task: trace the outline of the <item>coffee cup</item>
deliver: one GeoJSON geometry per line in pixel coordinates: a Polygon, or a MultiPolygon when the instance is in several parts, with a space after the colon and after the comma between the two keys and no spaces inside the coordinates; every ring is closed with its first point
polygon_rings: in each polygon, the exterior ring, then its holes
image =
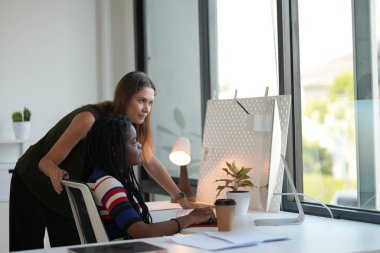
{"type": "Polygon", "coordinates": [[[215,205],[217,220],[218,231],[232,231],[234,228],[234,215],[236,203],[234,199],[217,199],[214,204],[215,205]]]}

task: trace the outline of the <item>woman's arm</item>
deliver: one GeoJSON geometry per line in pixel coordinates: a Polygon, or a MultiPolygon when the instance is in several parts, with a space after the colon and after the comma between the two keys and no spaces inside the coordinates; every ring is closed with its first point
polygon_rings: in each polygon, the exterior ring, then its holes
{"type": "Polygon", "coordinates": [[[140,238],[160,236],[167,235],[171,235],[179,232],[180,229],[188,227],[194,224],[198,224],[206,221],[215,215],[210,207],[201,208],[192,210],[188,215],[182,216],[177,218],[178,223],[172,220],[149,224],[144,223],[141,218],[134,209],[128,199],[126,190],[122,184],[115,178],[109,175],[105,175],[105,176],[98,178],[94,183],[87,183],[94,194],[96,203],[106,208],[108,212],[103,213],[104,216],[110,215],[119,228],[126,229],[126,233],[134,238],[140,238]]]}
{"type": "Polygon", "coordinates": [[[208,220],[214,216],[213,210],[209,207],[204,207],[206,208],[201,208],[195,209],[187,215],[175,218],[178,222],[172,220],[148,224],[140,221],[133,224],[128,228],[127,233],[134,238],[159,237],[157,236],[172,235],[178,233],[181,229],[186,228],[192,225],[197,224],[204,222],[208,220]]]}
{"type": "Polygon", "coordinates": [[[77,145],[79,141],[85,137],[95,121],[95,118],[93,114],[89,112],[82,112],[75,115],[73,119],[68,127],[61,136],[44,157],[40,160],[39,165],[40,170],[47,176],[49,177],[56,192],[61,194],[62,190],[62,186],[60,180],[69,177],[68,173],[64,170],[60,169],[58,166],[70,153],[73,148],[77,145]]]}
{"type": "MultiPolygon", "coordinates": [[[[179,195],[181,191],[178,187],[174,182],[170,175],[163,165],[155,156],[151,156],[150,162],[146,161],[143,162],[144,167],[150,176],[168,192],[173,199],[176,199],[179,195]]],[[[187,198],[183,198],[178,200],[178,202],[182,208],[190,209],[207,206],[211,206],[204,203],[191,202],[186,199],[187,198]]]]}
{"type": "Polygon", "coordinates": [[[169,193],[173,199],[177,197],[180,192],[181,192],[177,185],[175,184],[170,175],[166,169],[160,161],[154,156],[153,155],[150,161],[151,162],[144,161],[143,164],[145,169],[151,177],[165,189],[165,191],[169,193]]]}

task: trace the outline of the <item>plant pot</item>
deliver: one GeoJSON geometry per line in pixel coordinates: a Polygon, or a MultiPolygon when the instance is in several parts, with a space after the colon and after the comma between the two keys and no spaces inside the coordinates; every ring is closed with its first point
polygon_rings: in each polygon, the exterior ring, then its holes
{"type": "Polygon", "coordinates": [[[29,121],[25,121],[23,122],[13,122],[13,128],[14,134],[17,140],[18,139],[28,139],[30,134],[31,124],[31,122],[29,121]]]}
{"type": "Polygon", "coordinates": [[[235,215],[238,216],[242,215],[246,215],[248,211],[250,200],[250,196],[251,192],[249,191],[227,191],[226,194],[227,198],[232,199],[234,199],[236,203],[235,211],[235,215]]]}

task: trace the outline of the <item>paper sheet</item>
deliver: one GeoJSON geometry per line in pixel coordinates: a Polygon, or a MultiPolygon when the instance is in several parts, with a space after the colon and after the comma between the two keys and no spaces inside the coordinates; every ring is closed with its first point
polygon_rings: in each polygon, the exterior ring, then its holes
{"type": "Polygon", "coordinates": [[[290,238],[283,236],[272,235],[253,230],[252,228],[249,229],[242,229],[229,232],[204,232],[204,233],[191,236],[178,235],[172,236],[165,236],[165,239],[175,243],[198,248],[209,250],[220,250],[224,249],[237,247],[250,246],[265,242],[285,240],[290,238]]]}
{"type": "Polygon", "coordinates": [[[264,242],[289,239],[286,237],[266,234],[262,232],[253,230],[251,229],[240,229],[242,230],[238,230],[229,232],[204,232],[205,235],[223,240],[236,244],[246,244],[250,242],[260,243],[264,242]]]}
{"type": "Polygon", "coordinates": [[[165,210],[174,209],[182,209],[182,207],[177,203],[172,203],[168,201],[155,201],[151,202],[146,202],[146,204],[150,212],[151,211],[165,210]]]}
{"type": "Polygon", "coordinates": [[[183,235],[169,236],[165,236],[165,240],[166,239],[177,244],[185,245],[187,246],[199,248],[207,250],[219,250],[237,247],[239,247],[257,244],[253,242],[248,244],[240,245],[236,244],[216,238],[211,237],[206,235],[207,234],[196,234],[198,235],[187,236],[183,235]]]}

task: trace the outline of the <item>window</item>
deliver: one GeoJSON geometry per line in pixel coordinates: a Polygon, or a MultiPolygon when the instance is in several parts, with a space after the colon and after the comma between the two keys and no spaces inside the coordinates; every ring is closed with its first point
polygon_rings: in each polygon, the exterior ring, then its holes
{"type": "MultiPolygon", "coordinates": [[[[220,98],[233,98],[235,89],[238,89],[238,97],[252,97],[264,95],[265,87],[269,87],[269,95],[292,94],[292,107],[291,124],[288,135],[287,160],[294,174],[297,190],[318,199],[331,207],[335,217],[379,223],[380,198],[377,194],[380,183],[380,149],[379,66],[380,0],[334,0],[269,0],[263,1],[241,0],[182,1],[174,0],[144,1],[144,35],[145,69],[158,84],[159,92],[154,109],[161,112],[154,118],[156,149],[165,150],[160,158],[173,175],[178,175],[178,171],[167,159],[169,147],[161,147],[159,143],[174,143],[176,137],[184,133],[195,133],[198,137],[193,154],[200,158],[201,137],[206,100],[211,97],[220,98]],[[191,123],[191,129],[183,129],[176,121],[172,121],[174,113],[189,111],[189,106],[197,115],[182,114],[184,120],[191,123]],[[179,90],[186,90],[186,96],[180,96],[179,90]],[[177,94],[171,97],[169,89],[177,94]],[[160,115],[163,110],[168,115],[160,115]]],[[[328,212],[318,204],[305,197],[302,204],[306,213],[328,216],[328,212]]],[[[296,211],[296,206],[291,197],[283,197],[283,210],[296,211]]],[[[189,173],[196,180],[196,174],[189,173]]],[[[284,191],[288,191],[285,183],[284,191]]]]}
{"type": "Polygon", "coordinates": [[[237,0],[214,0],[209,2],[210,10],[209,16],[210,30],[211,74],[213,82],[212,91],[212,95],[216,98],[220,99],[233,98],[236,88],[238,91],[237,97],[258,97],[264,95],[266,87],[269,87],[269,95],[278,95],[277,33],[277,27],[276,2],[271,0],[267,1],[237,0]]]}
{"type": "MultiPolygon", "coordinates": [[[[295,107],[294,112],[295,119],[293,128],[300,130],[295,132],[295,146],[299,145],[302,149],[293,148],[294,166],[296,170],[297,186],[298,190],[310,195],[331,206],[335,215],[344,218],[379,223],[380,200],[376,193],[376,185],[379,185],[379,142],[379,115],[378,48],[380,32],[375,30],[379,25],[378,21],[380,1],[356,1],[300,0],[296,1],[288,1],[283,5],[290,9],[292,38],[288,35],[292,50],[293,75],[299,74],[299,79],[293,78],[293,88],[288,83],[288,90],[293,89],[295,107]]],[[[308,199],[304,199],[307,212],[325,214],[308,199]]],[[[287,208],[294,209],[291,203],[287,208]]],[[[286,21],[282,24],[286,27],[286,21]]]]}
{"type": "Polygon", "coordinates": [[[302,128],[303,172],[303,184],[304,192],[326,203],[357,207],[356,139],[354,92],[354,77],[352,33],[351,2],[347,1],[332,1],[326,9],[327,2],[319,1],[313,1],[309,2],[299,1],[299,20],[301,88],[302,128]],[[324,19],[316,19],[323,12],[324,19]],[[338,10],[340,19],[336,19],[338,10]]]}
{"type": "MultiPolygon", "coordinates": [[[[173,177],[179,177],[180,168],[169,161],[169,154],[178,137],[184,136],[190,139],[192,161],[188,166],[188,174],[194,186],[199,173],[199,164],[201,152],[201,142],[203,107],[203,100],[207,100],[209,97],[204,98],[202,91],[199,26],[198,1],[194,0],[145,0],[135,2],[138,13],[136,17],[139,21],[137,30],[140,34],[138,45],[140,51],[139,68],[148,73],[157,86],[157,93],[152,110],[152,126],[154,137],[154,152],[156,156],[164,165],[173,177]]],[[[155,187],[156,183],[143,173],[143,178],[148,180],[142,182],[142,188],[153,193],[168,194],[159,187],[155,187]]]]}

